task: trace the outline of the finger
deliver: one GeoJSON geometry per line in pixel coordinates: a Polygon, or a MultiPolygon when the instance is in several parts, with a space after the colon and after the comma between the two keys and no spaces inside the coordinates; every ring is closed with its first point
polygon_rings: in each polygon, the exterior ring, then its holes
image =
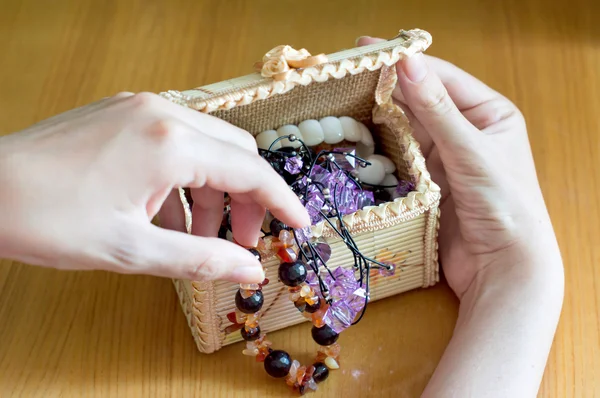
{"type": "Polygon", "coordinates": [[[185,223],[185,214],[183,205],[180,199],[178,190],[176,189],[171,191],[163,203],[158,214],[159,221],[159,225],[163,228],[182,232],[186,232],[185,223]]]}
{"type": "Polygon", "coordinates": [[[481,81],[465,71],[451,63],[436,57],[424,55],[426,61],[439,77],[443,83],[452,99],[458,108],[462,111],[478,106],[478,105],[502,96],[481,81]]]}
{"type": "Polygon", "coordinates": [[[291,190],[286,183],[271,167],[268,163],[257,154],[238,147],[184,128],[184,133],[173,163],[180,164],[174,171],[176,184],[193,188],[208,186],[215,190],[233,195],[238,194],[245,194],[253,201],[263,207],[271,210],[274,215],[291,226],[299,228],[310,225],[310,219],[306,211],[295,194],[291,190]]]}
{"type": "Polygon", "coordinates": [[[205,237],[217,237],[223,219],[224,201],[224,194],[207,186],[204,187],[191,189],[191,193],[193,201],[192,214],[192,234],[205,237]]]}
{"type": "Polygon", "coordinates": [[[150,224],[144,224],[141,228],[137,228],[135,232],[137,247],[129,248],[129,253],[125,258],[121,252],[121,271],[129,273],[145,273],[164,277],[186,279],[197,281],[224,280],[239,283],[258,283],[263,281],[265,276],[262,266],[249,251],[233,243],[217,238],[206,238],[160,228],[150,224]]]}
{"type": "Polygon", "coordinates": [[[231,212],[232,233],[236,241],[241,245],[247,247],[256,247],[260,234],[261,229],[266,213],[266,209],[258,203],[248,200],[242,195],[232,195],[231,212]]]}
{"type": "Polygon", "coordinates": [[[477,144],[483,135],[463,116],[450,97],[441,80],[429,66],[422,54],[418,53],[400,62],[398,70],[399,84],[405,97],[407,104],[415,116],[430,135],[437,146],[443,161],[447,157],[449,161],[457,153],[464,154],[470,154],[475,153],[477,144]]]}
{"type": "MultiPolygon", "coordinates": [[[[485,102],[498,98],[503,98],[500,94],[475,77],[460,68],[449,62],[433,56],[423,55],[430,67],[440,78],[447,90],[449,95],[461,111],[467,110],[485,102]]],[[[363,46],[380,42],[385,40],[378,38],[366,37],[362,37],[357,40],[357,45],[363,46]]],[[[394,98],[403,103],[407,103],[401,90],[398,86],[393,93],[394,98]]]]}
{"type": "Polygon", "coordinates": [[[146,107],[155,117],[157,113],[169,116],[207,135],[241,147],[250,151],[257,152],[257,146],[254,137],[246,131],[222,120],[218,118],[172,102],[153,93],[140,93],[125,99],[130,101],[135,106],[141,104],[146,107]]]}

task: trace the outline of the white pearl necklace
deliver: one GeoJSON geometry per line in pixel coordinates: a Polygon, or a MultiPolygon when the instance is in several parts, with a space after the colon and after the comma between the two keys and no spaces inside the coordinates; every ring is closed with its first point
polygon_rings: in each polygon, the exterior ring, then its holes
{"type": "MultiPolygon", "coordinates": [[[[275,130],[267,130],[258,134],[255,138],[259,148],[276,150],[285,147],[299,148],[301,143],[297,140],[291,142],[287,139],[283,139],[270,146],[280,137],[293,135],[310,147],[324,143],[334,145],[346,141],[356,143],[357,155],[371,163],[366,167],[358,169],[358,178],[365,183],[372,185],[395,186],[399,183],[395,176],[396,166],[389,158],[379,154],[375,154],[375,144],[371,133],[366,125],[350,117],[344,116],[338,118],[333,116],[328,116],[318,120],[311,119],[303,121],[297,125],[284,125],[275,130]]],[[[395,188],[387,188],[388,192],[393,196],[395,192],[395,188]]]]}

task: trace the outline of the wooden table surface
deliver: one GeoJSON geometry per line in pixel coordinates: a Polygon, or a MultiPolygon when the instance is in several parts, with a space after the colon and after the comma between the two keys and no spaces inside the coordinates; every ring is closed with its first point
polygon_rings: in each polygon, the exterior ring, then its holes
{"type": "MultiPolygon", "coordinates": [[[[318,54],[352,46],[357,35],[392,37],[401,28],[421,27],[433,33],[434,43],[428,52],[456,63],[514,100],[526,115],[539,176],[563,252],[567,281],[564,309],[539,396],[546,397],[600,397],[600,204],[600,138],[600,8],[596,0],[547,1],[426,0],[417,2],[383,1],[265,1],[55,0],[51,2],[0,0],[0,134],[13,132],[52,115],[121,91],[184,89],[249,73],[254,62],[276,44],[289,44],[318,54]]],[[[170,280],[95,272],[59,272],[2,260],[0,264],[0,397],[12,396],[253,397],[288,396],[284,383],[270,382],[261,367],[240,354],[241,345],[235,345],[209,356],[197,353],[170,280]]],[[[370,305],[365,321],[343,334],[343,369],[334,374],[315,396],[374,396],[417,397],[429,379],[450,337],[457,314],[457,301],[444,282],[433,288],[412,292],[370,305]]],[[[308,323],[271,335],[282,346],[301,353],[310,343],[308,323]]]]}

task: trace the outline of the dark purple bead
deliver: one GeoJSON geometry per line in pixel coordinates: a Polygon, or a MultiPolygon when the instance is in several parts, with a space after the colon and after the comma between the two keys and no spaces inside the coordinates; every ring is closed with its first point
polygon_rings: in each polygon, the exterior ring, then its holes
{"type": "Polygon", "coordinates": [[[251,327],[250,331],[246,331],[246,327],[242,327],[241,331],[241,335],[244,340],[247,341],[253,341],[259,338],[260,336],[260,327],[252,328],[251,327]]]}
{"type": "Polygon", "coordinates": [[[313,378],[316,383],[319,383],[327,379],[329,375],[329,370],[325,364],[320,362],[318,362],[312,365],[315,369],[313,374],[313,378]]]}
{"type": "Polygon", "coordinates": [[[291,287],[297,286],[305,281],[307,277],[307,270],[304,264],[300,261],[295,261],[297,262],[289,263],[290,262],[282,263],[279,267],[278,274],[279,278],[284,285],[291,287]]]}
{"type": "Polygon", "coordinates": [[[321,306],[321,302],[320,298],[317,298],[317,300],[314,305],[306,304],[304,311],[308,312],[309,313],[314,313],[319,310],[321,306]]]}
{"type": "Polygon", "coordinates": [[[261,290],[257,290],[254,294],[247,298],[243,298],[241,294],[240,289],[236,294],[235,299],[236,307],[242,312],[248,314],[253,314],[257,312],[262,308],[264,300],[263,295],[261,290]]]}
{"type": "Polygon", "coordinates": [[[338,340],[339,334],[335,332],[332,328],[327,325],[322,326],[324,327],[318,328],[314,325],[311,331],[311,333],[314,341],[318,344],[322,346],[328,346],[333,344],[338,340]]]}
{"type": "Polygon", "coordinates": [[[290,228],[284,223],[277,219],[273,219],[270,224],[270,228],[271,232],[274,237],[279,237],[279,233],[283,230],[289,230],[290,228]]]}
{"type": "Polygon", "coordinates": [[[266,372],[271,376],[277,378],[281,378],[287,376],[289,372],[292,362],[291,358],[287,352],[280,350],[275,350],[268,354],[264,361],[264,367],[266,372]]]}
{"type": "Polygon", "coordinates": [[[259,251],[255,249],[251,248],[250,250],[249,248],[249,252],[255,256],[260,263],[261,259],[261,255],[259,251]]]}

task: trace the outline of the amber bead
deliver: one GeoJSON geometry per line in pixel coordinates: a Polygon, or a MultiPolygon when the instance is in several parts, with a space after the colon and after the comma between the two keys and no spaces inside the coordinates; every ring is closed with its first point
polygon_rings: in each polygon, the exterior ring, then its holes
{"type": "Polygon", "coordinates": [[[313,364],[314,370],[314,372],[312,376],[315,382],[319,383],[327,379],[329,375],[329,370],[325,364],[321,362],[316,362],[318,363],[313,364]]]}
{"type": "Polygon", "coordinates": [[[281,247],[288,248],[294,246],[295,242],[293,234],[286,230],[285,231],[281,231],[279,235],[279,242],[281,246],[281,247]]]}
{"type": "Polygon", "coordinates": [[[320,309],[321,305],[320,299],[317,296],[316,302],[315,300],[314,304],[309,304],[308,300],[306,300],[306,304],[305,311],[309,313],[314,313],[320,309]]]}
{"type": "Polygon", "coordinates": [[[275,237],[279,237],[280,232],[283,230],[288,230],[289,228],[286,224],[277,219],[273,219],[270,224],[270,226],[271,234],[275,237]]]}
{"type": "Polygon", "coordinates": [[[304,312],[307,305],[304,299],[305,298],[299,298],[298,300],[294,301],[294,304],[297,309],[301,312],[304,312]]]}
{"type": "Polygon", "coordinates": [[[256,313],[252,314],[248,314],[245,321],[245,326],[250,328],[254,328],[258,327],[259,320],[260,316],[260,313],[256,313]]]}
{"type": "Polygon", "coordinates": [[[291,358],[287,352],[280,350],[275,350],[268,354],[264,361],[265,371],[271,376],[277,378],[281,378],[287,376],[290,368],[292,364],[291,358]]]}
{"type": "Polygon", "coordinates": [[[260,290],[255,291],[250,297],[244,298],[239,289],[236,294],[235,299],[236,307],[242,312],[248,314],[252,314],[258,312],[262,307],[264,301],[262,291],[260,290]]]}
{"type": "Polygon", "coordinates": [[[297,255],[295,251],[290,247],[285,248],[281,247],[277,252],[277,256],[284,262],[294,262],[296,261],[298,256],[297,255]]]}
{"type": "Polygon", "coordinates": [[[259,338],[260,336],[260,327],[250,328],[243,327],[241,330],[241,334],[242,338],[246,341],[253,341],[259,338]]]}
{"type": "Polygon", "coordinates": [[[339,334],[334,331],[331,327],[327,325],[323,325],[322,327],[313,326],[311,333],[314,341],[318,344],[322,346],[328,346],[336,342],[339,336],[339,334]]]}
{"type": "Polygon", "coordinates": [[[294,287],[299,285],[305,281],[307,277],[307,271],[305,266],[301,261],[297,261],[292,263],[282,263],[279,268],[278,274],[281,281],[284,285],[294,287]]]}

